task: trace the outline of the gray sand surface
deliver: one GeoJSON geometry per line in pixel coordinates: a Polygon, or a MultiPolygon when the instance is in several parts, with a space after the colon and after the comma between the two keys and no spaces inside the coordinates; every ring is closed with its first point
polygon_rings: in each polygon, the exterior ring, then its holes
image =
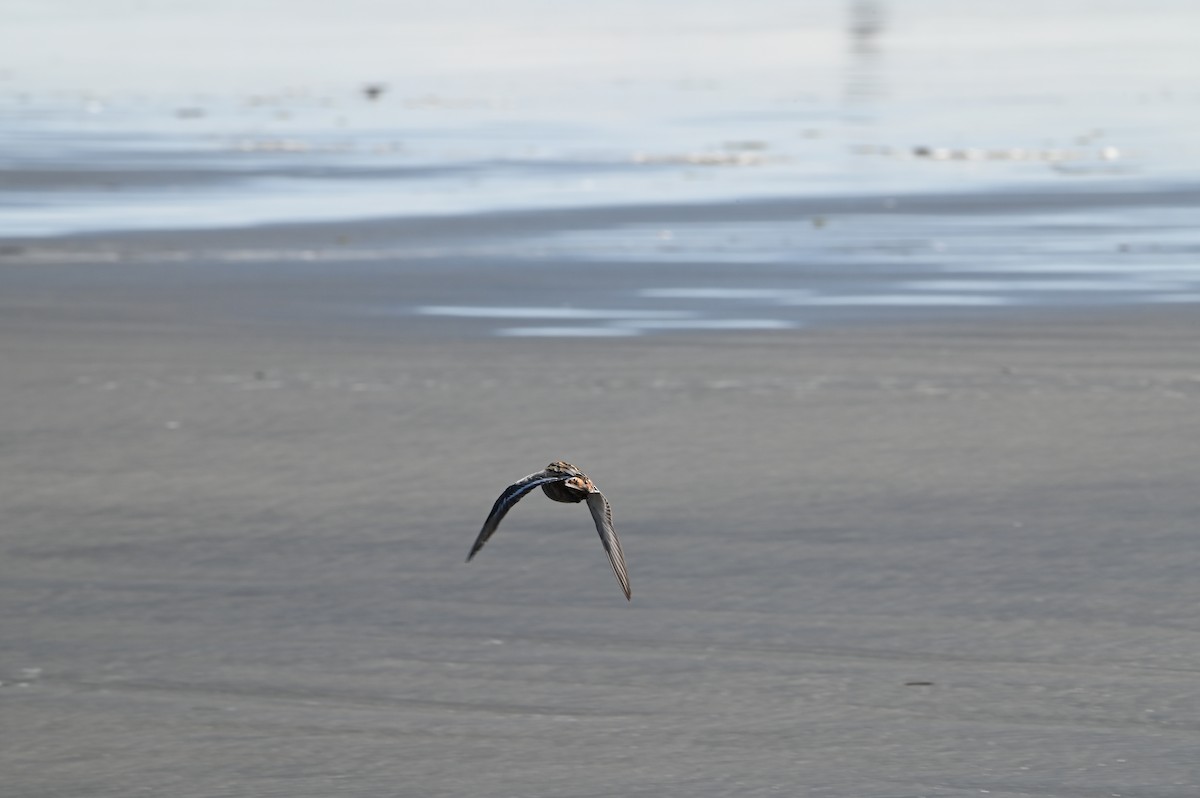
{"type": "Polygon", "coordinates": [[[489,340],[408,336],[384,323],[340,326],[271,310],[257,281],[214,286],[88,283],[86,264],[42,284],[10,257],[0,300],[0,793],[6,796],[717,796],[721,795],[1179,797],[1200,795],[1200,354],[1195,311],[1180,307],[715,337],[698,335],[607,341],[489,340]],[[632,575],[633,602],[624,602],[585,510],[532,497],[516,507],[475,562],[462,562],[494,498],[508,482],[561,457],[582,466],[611,498],[632,575]]]}

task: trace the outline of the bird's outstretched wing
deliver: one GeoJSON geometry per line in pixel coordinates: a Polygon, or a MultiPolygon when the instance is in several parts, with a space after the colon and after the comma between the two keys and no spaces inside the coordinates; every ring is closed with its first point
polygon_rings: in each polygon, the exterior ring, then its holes
{"type": "Polygon", "coordinates": [[[631,600],[631,593],[623,551],[618,537],[613,526],[611,508],[606,498],[598,491],[587,496],[587,503],[603,545],[608,555],[615,574],[621,585],[627,600],[631,600]]]}
{"type": "Polygon", "coordinates": [[[570,478],[571,474],[554,473],[544,470],[527,476],[506,488],[494,504],[482,528],[471,549],[466,561],[470,561],[496,530],[500,522],[507,513],[525,494],[542,485],[553,482],[565,481],[570,478]]]}

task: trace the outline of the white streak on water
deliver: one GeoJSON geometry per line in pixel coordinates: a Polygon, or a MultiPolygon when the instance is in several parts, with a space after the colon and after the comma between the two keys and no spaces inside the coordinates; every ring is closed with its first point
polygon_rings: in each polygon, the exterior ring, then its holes
{"type": "Polygon", "coordinates": [[[595,326],[570,326],[516,327],[500,328],[494,331],[495,335],[507,337],[623,337],[658,331],[695,331],[772,330],[791,329],[797,326],[794,322],[777,319],[645,319],[641,320],[618,320],[595,326]]]}
{"type": "Polygon", "coordinates": [[[802,289],[742,289],[695,287],[645,289],[638,292],[642,297],[708,300],[760,300],[769,304],[785,306],[886,306],[909,307],[932,306],[992,306],[1010,304],[1010,300],[996,296],[972,294],[944,294],[878,293],[858,295],[821,295],[813,291],[802,289]]]}
{"type": "Polygon", "coordinates": [[[966,307],[1001,306],[1011,304],[1011,300],[999,296],[918,294],[877,294],[854,296],[843,295],[823,296],[791,300],[786,304],[793,305],[844,307],[931,307],[935,306],[966,307]]]}
{"type": "Polygon", "coordinates": [[[621,321],[613,323],[615,327],[647,331],[656,330],[774,330],[795,328],[796,324],[790,321],[775,319],[716,319],[670,320],[656,319],[641,321],[621,321]]]}
{"type": "Polygon", "coordinates": [[[939,280],[915,281],[904,284],[905,288],[921,291],[994,292],[1041,292],[1091,292],[1153,290],[1159,291],[1190,287],[1189,283],[1121,276],[1107,279],[1026,279],[1008,280],[1004,279],[986,280],[939,280]]]}
{"type": "Polygon", "coordinates": [[[581,326],[576,327],[564,326],[547,326],[545,327],[521,327],[499,328],[494,331],[494,335],[506,337],[626,337],[640,334],[640,330],[627,328],[596,326],[589,327],[581,326]]]}
{"type": "Polygon", "coordinates": [[[696,314],[688,311],[661,310],[590,309],[566,307],[514,307],[492,306],[422,306],[414,310],[420,315],[466,318],[497,319],[598,320],[681,319],[695,318],[696,314]]]}
{"type": "Polygon", "coordinates": [[[638,292],[639,296],[647,298],[682,299],[713,299],[779,301],[791,297],[809,296],[812,292],[804,290],[761,288],[695,287],[679,287],[677,288],[656,288],[644,289],[638,292]]]}

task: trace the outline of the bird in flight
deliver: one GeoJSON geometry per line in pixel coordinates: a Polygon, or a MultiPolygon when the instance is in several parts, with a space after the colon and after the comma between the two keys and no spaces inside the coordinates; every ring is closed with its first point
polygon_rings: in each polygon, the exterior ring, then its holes
{"type": "Polygon", "coordinates": [[[632,599],[623,551],[613,525],[611,509],[608,501],[587,475],[571,464],[561,461],[554,461],[543,470],[524,477],[506,488],[494,504],[467,558],[468,563],[497,529],[502,519],[520,499],[535,488],[540,487],[548,498],[557,502],[572,503],[586,501],[602,543],[627,600],[632,599]]]}

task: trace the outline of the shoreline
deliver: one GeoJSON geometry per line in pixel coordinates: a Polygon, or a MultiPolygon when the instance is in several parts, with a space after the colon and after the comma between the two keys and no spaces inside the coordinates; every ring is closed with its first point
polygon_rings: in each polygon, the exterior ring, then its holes
{"type": "Polygon", "coordinates": [[[422,243],[454,236],[487,237],[529,236],[565,230],[581,230],[643,224],[687,224],[763,222],[785,222],[814,217],[946,215],[951,217],[985,215],[1009,216],[1040,212],[1101,211],[1123,208],[1200,208],[1200,184],[1148,181],[1140,187],[1135,177],[1117,179],[1083,178],[1068,188],[1048,181],[1040,189],[1027,186],[978,186],[963,192],[930,191],[908,193],[882,190],[864,194],[831,194],[824,196],[769,197],[751,196],[691,202],[672,201],[590,205],[563,208],[537,207],[424,215],[413,214],[201,227],[120,229],[38,235],[0,235],[0,244],[8,248],[71,244],[86,247],[107,244],[137,246],[166,242],[198,247],[214,243],[234,246],[256,238],[280,236],[300,246],[335,245],[337,235],[349,233],[360,239],[380,242],[409,241],[422,243]]]}
{"type": "Polygon", "coordinates": [[[1200,240],[1186,221],[1200,198],[1195,188],[1158,189],[1149,192],[933,194],[896,198],[878,196],[591,208],[201,230],[113,233],[40,239],[0,238],[0,303],[8,313],[32,313],[91,302],[96,310],[115,302],[124,316],[174,312],[197,318],[217,313],[226,323],[306,325],[317,319],[335,329],[427,338],[491,336],[649,337],[728,330],[813,329],[844,326],[999,318],[1131,307],[1194,307],[1200,303],[1200,273],[1193,267],[1200,240]]]}

